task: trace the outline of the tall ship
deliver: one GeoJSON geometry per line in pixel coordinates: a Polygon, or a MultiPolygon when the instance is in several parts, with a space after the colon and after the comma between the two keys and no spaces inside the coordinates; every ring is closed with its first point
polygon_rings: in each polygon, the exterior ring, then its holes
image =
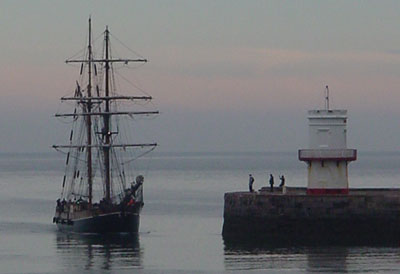
{"type": "MultiPolygon", "coordinates": [[[[144,57],[129,59],[113,57],[110,38],[120,41],[110,33],[107,26],[104,32],[97,40],[102,40],[101,55],[97,56],[94,47],[91,25],[91,19],[89,19],[88,43],[79,58],[68,59],[65,63],[79,66],[80,73],[74,90],[70,95],[62,97],[61,101],[74,107],[73,111],[68,113],[58,113],[54,116],[68,120],[72,125],[68,143],[63,145],[53,145],[55,149],[66,153],[66,165],[65,172],[62,182],[62,191],[57,203],[53,221],[60,230],[67,231],[90,233],[107,233],[120,232],[137,233],[139,229],[140,213],[144,204],[143,199],[143,190],[144,176],[137,172],[135,165],[138,158],[154,150],[157,144],[153,142],[136,143],[131,141],[138,131],[133,129],[136,119],[157,115],[159,111],[147,109],[152,98],[147,94],[136,96],[123,95],[116,90],[120,86],[115,82],[118,67],[129,66],[148,62],[144,57]]],[[[118,75],[134,86],[127,78],[118,75]]],[[[123,46],[130,50],[133,54],[137,54],[120,42],[123,46]]]]}

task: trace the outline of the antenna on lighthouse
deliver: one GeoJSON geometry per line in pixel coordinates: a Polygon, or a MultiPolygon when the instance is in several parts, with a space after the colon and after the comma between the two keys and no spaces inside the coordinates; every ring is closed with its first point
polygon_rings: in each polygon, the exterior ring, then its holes
{"type": "Polygon", "coordinates": [[[329,109],[329,90],[328,85],[326,85],[325,94],[325,107],[328,112],[329,109]]]}

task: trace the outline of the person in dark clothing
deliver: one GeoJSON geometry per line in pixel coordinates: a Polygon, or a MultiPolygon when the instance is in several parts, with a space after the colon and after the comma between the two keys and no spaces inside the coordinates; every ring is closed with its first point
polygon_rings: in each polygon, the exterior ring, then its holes
{"type": "Polygon", "coordinates": [[[57,212],[61,212],[61,203],[60,199],[57,199],[56,203],[57,202],[56,210],[57,212]]]}
{"type": "Polygon", "coordinates": [[[285,184],[285,178],[283,174],[280,178],[281,182],[279,186],[279,187],[283,187],[285,184]]]}
{"type": "Polygon", "coordinates": [[[255,180],[254,178],[250,173],[249,176],[249,190],[250,192],[254,192],[253,188],[253,184],[255,180]]]}
{"type": "Polygon", "coordinates": [[[67,203],[65,199],[64,198],[61,202],[61,212],[62,212],[66,211],[66,207],[67,203]]]}
{"type": "Polygon", "coordinates": [[[269,185],[270,183],[270,192],[273,192],[274,180],[274,178],[272,174],[270,174],[269,185]]]}

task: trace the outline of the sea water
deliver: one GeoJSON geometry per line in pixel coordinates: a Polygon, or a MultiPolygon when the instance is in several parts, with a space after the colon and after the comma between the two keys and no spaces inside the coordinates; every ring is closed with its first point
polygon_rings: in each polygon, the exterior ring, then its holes
{"type": "MultiPolygon", "coordinates": [[[[154,154],[137,162],[138,171],[145,175],[144,191],[145,205],[141,215],[140,232],[138,236],[122,235],[109,236],[69,234],[58,232],[52,221],[56,200],[60,194],[65,159],[57,154],[46,153],[42,154],[0,154],[0,273],[199,273],[243,272],[250,270],[255,273],[400,273],[400,242],[389,246],[320,246],[316,243],[310,246],[271,246],[259,245],[231,246],[223,241],[221,234],[223,219],[223,194],[230,191],[248,191],[248,174],[252,173],[255,178],[255,190],[267,185],[270,173],[274,174],[277,184],[279,175],[285,175],[287,186],[306,186],[306,165],[298,161],[296,153],[172,153],[154,154]]],[[[400,177],[400,153],[360,153],[357,161],[349,165],[349,182],[352,187],[399,187],[400,177]]]]}

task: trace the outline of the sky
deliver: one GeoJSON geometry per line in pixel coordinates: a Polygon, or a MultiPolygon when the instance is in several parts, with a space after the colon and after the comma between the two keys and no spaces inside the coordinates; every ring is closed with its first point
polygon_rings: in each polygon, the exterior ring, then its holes
{"type": "Polygon", "coordinates": [[[0,1],[0,8],[0,61],[0,152],[49,152],[53,144],[67,142],[69,128],[54,117],[60,106],[59,98],[73,91],[79,68],[64,64],[64,61],[86,46],[88,17],[92,18],[94,37],[98,37],[107,25],[113,35],[150,60],[145,66],[124,72],[126,77],[154,97],[154,105],[162,114],[145,126],[148,138],[160,144],[157,150],[161,152],[258,152],[281,151],[294,152],[308,145],[307,109],[323,108],[324,87],[329,84],[332,108],[348,109],[348,146],[363,151],[398,151],[400,140],[400,27],[400,1],[250,1],[229,0],[175,1],[170,0],[148,1],[39,1],[0,1]]]}

